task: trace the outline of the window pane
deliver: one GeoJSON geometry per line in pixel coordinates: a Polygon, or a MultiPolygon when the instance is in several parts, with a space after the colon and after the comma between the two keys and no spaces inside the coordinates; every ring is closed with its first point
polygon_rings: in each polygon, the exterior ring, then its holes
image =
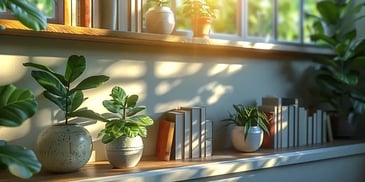
{"type": "Polygon", "coordinates": [[[279,0],[278,3],[278,23],[277,27],[278,31],[278,40],[283,41],[299,41],[300,39],[299,35],[300,31],[300,9],[299,0],[279,0]]]}
{"type": "Polygon", "coordinates": [[[273,24],[273,1],[271,0],[248,0],[248,6],[247,10],[248,22],[247,28],[248,36],[261,37],[268,38],[272,38],[273,30],[272,32],[273,24]]]}
{"type": "Polygon", "coordinates": [[[26,0],[35,6],[38,9],[44,13],[47,18],[55,18],[55,4],[54,0],[26,0]]]}
{"type": "MultiPolygon", "coordinates": [[[[310,32],[312,25],[314,21],[314,20],[310,18],[304,17],[305,18],[304,23],[304,42],[308,42],[307,43],[311,42],[310,37],[311,32],[310,32]]],[[[316,9],[316,2],[319,0],[306,0],[305,2],[304,9],[305,13],[307,13],[311,14],[318,15],[318,13],[316,9]]]]}

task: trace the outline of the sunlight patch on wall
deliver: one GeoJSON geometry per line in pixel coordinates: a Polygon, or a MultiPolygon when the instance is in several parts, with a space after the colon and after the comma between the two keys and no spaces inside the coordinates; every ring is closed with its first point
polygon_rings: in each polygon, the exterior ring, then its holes
{"type": "Polygon", "coordinates": [[[196,96],[188,100],[178,99],[171,100],[170,102],[163,102],[156,104],[156,105],[154,109],[155,114],[156,113],[165,112],[172,109],[178,108],[184,106],[193,106],[198,104],[199,102],[200,104],[200,97],[198,96],[196,96]]]}
{"type": "Polygon", "coordinates": [[[122,78],[120,77],[129,78],[138,78],[144,76],[146,72],[146,67],[145,62],[134,61],[126,60],[119,60],[121,61],[116,61],[115,63],[110,65],[109,67],[105,69],[105,74],[111,77],[116,78],[122,78]]]}
{"type": "Polygon", "coordinates": [[[22,56],[2,55],[0,55],[0,85],[4,85],[12,83],[17,81],[21,79],[26,73],[26,68],[21,64],[28,61],[28,57],[22,56]]]}
{"type": "Polygon", "coordinates": [[[208,76],[212,76],[222,73],[226,72],[224,73],[232,74],[242,69],[243,65],[235,64],[217,64],[208,72],[208,76]]]}
{"type": "Polygon", "coordinates": [[[172,62],[156,62],[156,65],[155,74],[157,78],[170,78],[181,77],[189,75],[192,75],[198,72],[203,66],[203,64],[201,63],[192,63],[172,62]]]}
{"type": "Polygon", "coordinates": [[[155,94],[159,96],[166,94],[176,87],[180,85],[182,82],[182,80],[177,79],[179,80],[169,81],[162,81],[157,85],[155,90],[155,94]]]}
{"type": "Polygon", "coordinates": [[[233,91],[233,87],[229,85],[225,85],[221,84],[218,82],[211,82],[202,87],[198,90],[199,95],[203,95],[205,94],[209,95],[206,101],[208,105],[214,104],[220,101],[221,97],[228,93],[233,91]]]}

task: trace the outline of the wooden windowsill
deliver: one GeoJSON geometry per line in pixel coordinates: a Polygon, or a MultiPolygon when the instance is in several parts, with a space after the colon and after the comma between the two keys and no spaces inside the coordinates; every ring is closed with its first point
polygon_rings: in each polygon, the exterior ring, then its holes
{"type": "MultiPolygon", "coordinates": [[[[159,161],[152,157],[145,157],[136,167],[121,169],[113,169],[108,161],[94,162],[88,164],[76,172],[60,174],[42,172],[34,175],[31,181],[47,181],[51,182],[66,181],[122,181],[144,181],[147,179],[150,181],[158,181],[162,179],[168,181],[185,180],[224,175],[241,172],[245,172],[260,169],[272,168],[303,163],[349,156],[365,154],[365,141],[348,141],[337,141],[326,144],[300,148],[275,151],[271,149],[262,149],[253,153],[241,153],[232,150],[214,153],[212,157],[206,158],[185,160],[167,161],[159,161]]],[[[7,173],[0,172],[0,181],[21,181],[7,173]]]]}
{"type": "Polygon", "coordinates": [[[44,31],[32,31],[16,20],[0,20],[0,24],[7,29],[0,31],[0,35],[17,36],[22,36],[40,38],[54,39],[75,40],[91,42],[103,42],[121,44],[133,45],[179,47],[188,48],[210,49],[214,49],[244,52],[243,53],[257,55],[257,53],[274,54],[294,56],[311,57],[315,54],[331,54],[331,51],[327,49],[317,47],[294,45],[281,45],[266,43],[256,43],[241,41],[234,41],[215,39],[193,38],[189,36],[168,35],[145,33],[137,33],[131,32],[113,31],[105,29],[90,28],[69,26],[57,24],[48,24],[48,29],[44,31]]]}

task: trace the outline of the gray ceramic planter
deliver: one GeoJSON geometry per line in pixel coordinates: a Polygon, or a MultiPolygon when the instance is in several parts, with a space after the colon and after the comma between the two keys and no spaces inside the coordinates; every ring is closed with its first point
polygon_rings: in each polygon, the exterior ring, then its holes
{"type": "Polygon", "coordinates": [[[132,167],[136,166],[139,162],[142,156],[143,152],[143,142],[141,137],[139,136],[133,138],[129,138],[123,136],[118,138],[107,144],[106,145],[106,153],[110,164],[116,168],[123,168],[132,167]]]}

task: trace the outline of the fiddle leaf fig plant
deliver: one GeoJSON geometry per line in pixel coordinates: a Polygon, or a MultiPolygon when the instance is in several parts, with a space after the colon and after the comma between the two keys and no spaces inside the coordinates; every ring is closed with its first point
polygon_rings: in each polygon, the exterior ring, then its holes
{"type": "Polygon", "coordinates": [[[31,72],[31,76],[46,90],[42,93],[46,98],[58,106],[64,113],[65,124],[68,124],[69,119],[76,117],[81,117],[99,120],[102,119],[99,114],[98,114],[93,111],[86,108],[79,108],[83,102],[87,99],[82,92],[85,90],[90,89],[98,87],[109,79],[109,77],[104,75],[100,75],[92,76],[86,78],[82,80],[75,86],[73,85],[74,81],[82,75],[86,69],[86,61],[84,56],[72,55],[68,58],[66,68],[64,74],[57,73],[49,67],[44,65],[29,62],[22,64],[27,67],[32,67],[38,69],[31,72]]]}
{"type": "Polygon", "coordinates": [[[43,13],[37,9],[31,4],[27,1],[23,0],[1,0],[0,3],[0,9],[2,10],[9,9],[15,17],[17,19],[24,25],[29,28],[37,31],[46,29],[47,27],[47,20],[43,13]]]}
{"type": "Polygon", "coordinates": [[[269,130],[270,126],[269,120],[264,112],[260,111],[258,107],[254,105],[245,106],[241,104],[234,104],[233,107],[235,111],[236,112],[231,112],[229,113],[229,117],[221,121],[225,121],[230,123],[228,124],[233,124],[237,126],[243,126],[244,128],[244,138],[247,139],[248,132],[251,127],[253,126],[257,126],[261,128],[265,133],[269,135],[270,134],[269,130]]]}
{"type": "MultiPolygon", "coordinates": [[[[24,89],[20,89],[13,85],[4,85],[0,87],[0,126],[11,127],[15,127],[19,126],[27,119],[33,116],[37,110],[37,103],[35,99],[33,94],[28,90],[24,89]]],[[[8,170],[11,174],[20,178],[26,179],[31,178],[34,173],[38,173],[41,169],[41,165],[33,151],[22,146],[10,144],[4,140],[0,140],[0,170],[8,170]]]]}
{"type": "Polygon", "coordinates": [[[138,95],[127,95],[123,88],[117,86],[112,89],[110,96],[112,97],[112,99],[103,101],[103,105],[110,113],[103,114],[104,119],[100,121],[105,121],[105,128],[100,131],[99,136],[102,136],[102,142],[105,144],[110,142],[122,136],[125,136],[131,138],[138,136],[145,137],[147,136],[147,131],[146,127],[151,125],[155,122],[147,115],[135,115],[147,108],[144,106],[137,106],[138,95]]]}

